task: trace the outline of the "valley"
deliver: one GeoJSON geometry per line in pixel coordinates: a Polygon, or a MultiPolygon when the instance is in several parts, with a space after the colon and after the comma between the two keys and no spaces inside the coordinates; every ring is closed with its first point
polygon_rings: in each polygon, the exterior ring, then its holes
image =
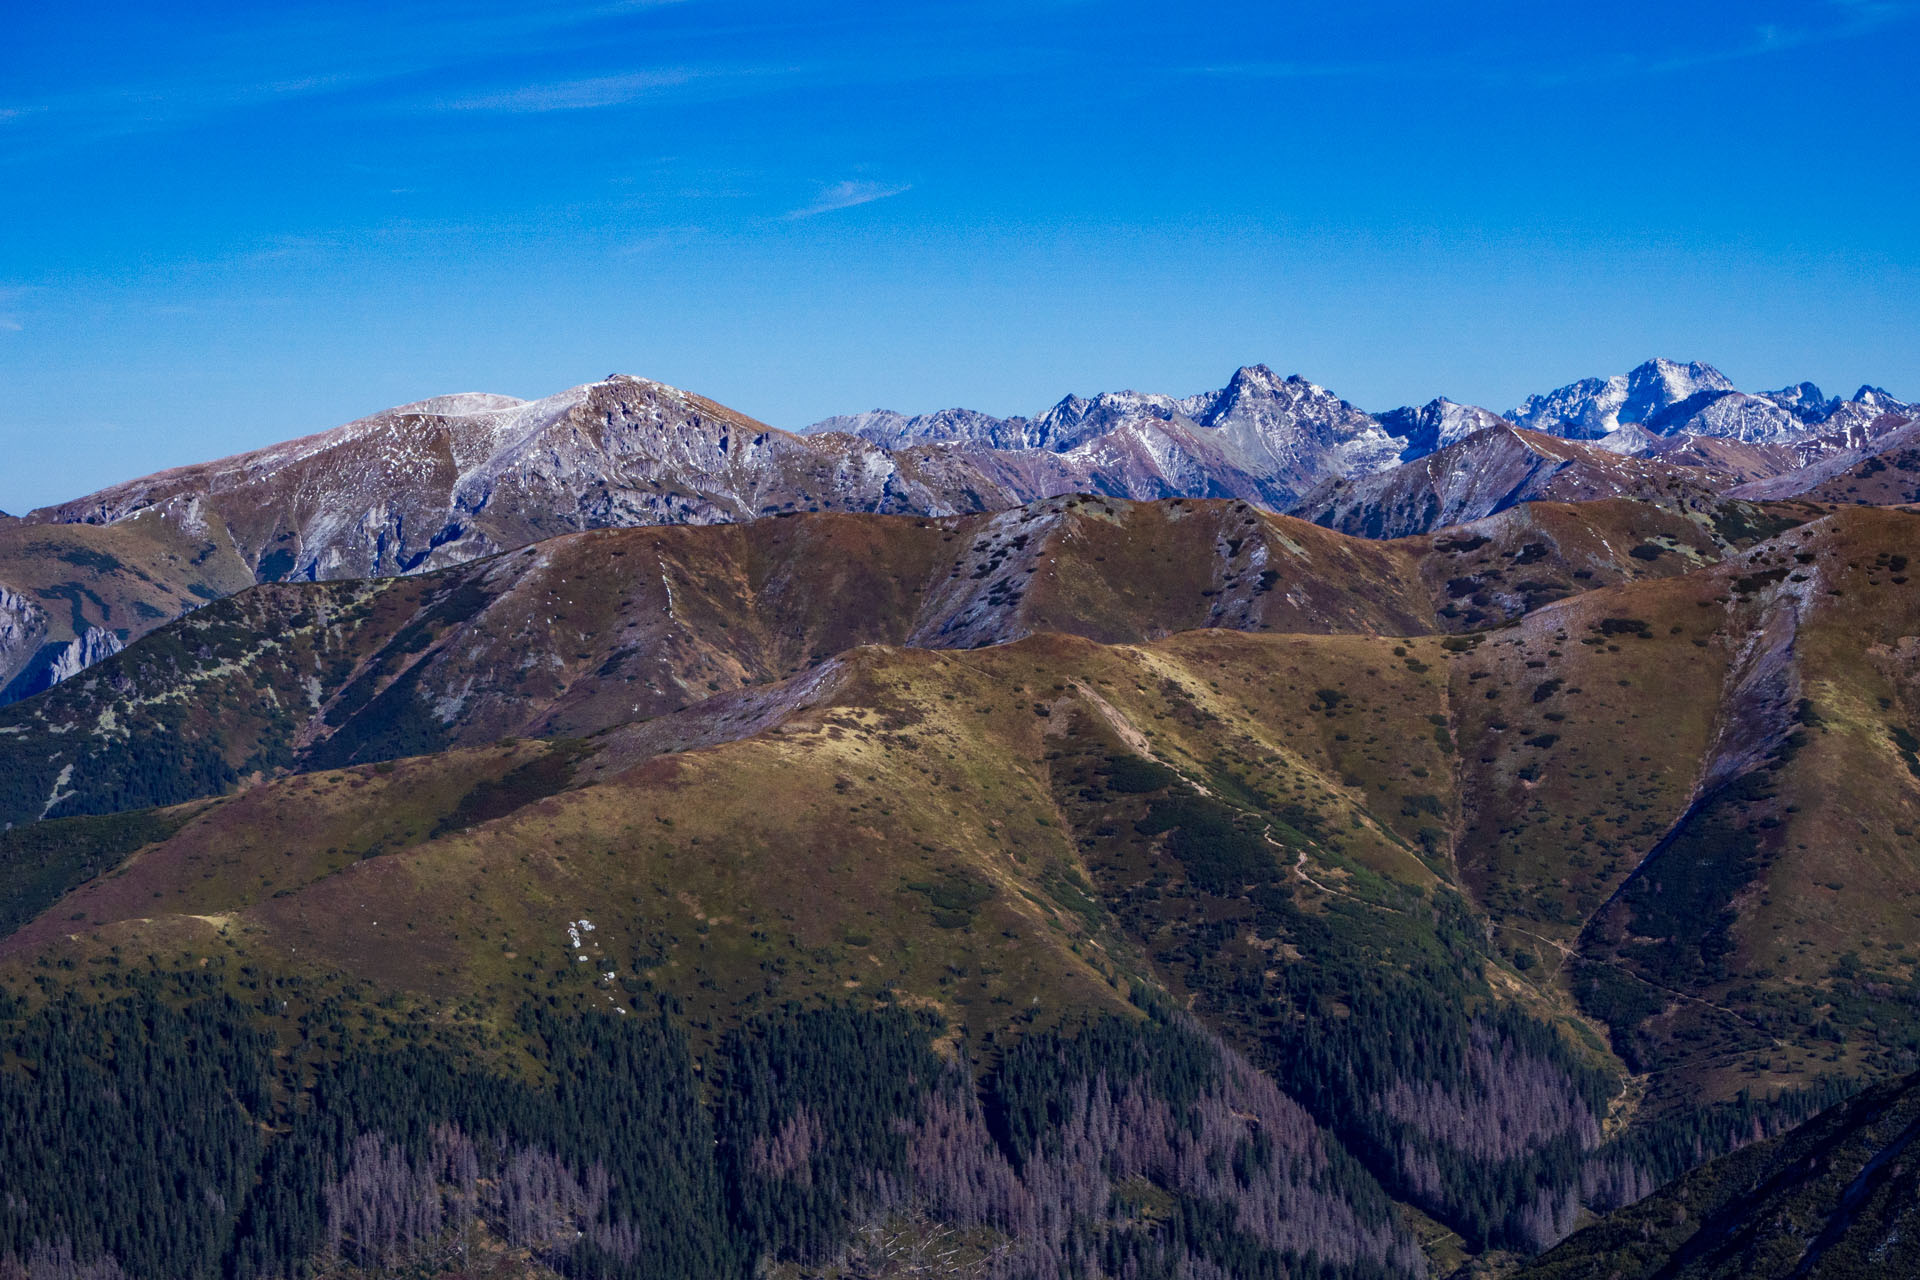
{"type": "MultiPolygon", "coordinates": [[[[922,423],[867,418],[789,437],[673,389],[628,378],[555,403],[453,397],[253,457],[154,477],[0,528],[0,582],[36,610],[31,678],[0,711],[0,1113],[12,1168],[0,1259],[129,1275],[1248,1275],[1612,1274],[1627,1224],[1676,1198],[1717,1224],[1752,1194],[1811,1197],[1827,1216],[1793,1239],[1818,1262],[1898,1217],[1851,1185],[1767,1183],[1754,1153],[1851,1143],[1873,1196],[1899,1145],[1905,1075],[1920,1070],[1920,861],[1920,587],[1908,570],[1920,514],[1834,487],[1906,447],[1898,424],[1788,467],[1777,433],[1695,438],[1686,462],[1436,410],[1425,456],[1320,482],[1290,516],[1247,494],[1023,493],[1012,454],[1071,455],[1131,409],[1109,399],[1037,423],[945,418],[947,438],[904,447],[922,423]],[[639,501],[659,461],[721,456],[697,497],[639,501]],[[790,489],[746,483],[745,442],[826,470],[790,489]],[[399,431],[418,452],[342,468],[399,431]],[[341,497],[349,471],[396,487],[341,497]],[[126,1191],[75,1200],[72,1175],[126,1191]]],[[[1298,406],[1311,386],[1246,377],[1177,411],[1226,432],[1255,392],[1298,406]]],[[[1702,1276],[1736,1255],[1669,1230],[1660,1247],[1702,1276]]]]}

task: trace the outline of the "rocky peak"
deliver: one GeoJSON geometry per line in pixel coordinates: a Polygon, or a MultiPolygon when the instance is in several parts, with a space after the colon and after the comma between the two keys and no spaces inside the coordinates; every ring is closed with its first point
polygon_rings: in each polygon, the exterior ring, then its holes
{"type": "Polygon", "coordinates": [[[1242,396],[1252,394],[1275,395],[1283,385],[1310,385],[1298,373],[1282,378],[1266,365],[1262,363],[1239,367],[1233,374],[1224,390],[1231,394],[1242,396]]]}
{"type": "Polygon", "coordinates": [[[1859,388],[1851,399],[1870,408],[1886,411],[1900,411],[1913,407],[1895,398],[1883,389],[1870,385],[1864,385],[1859,388]]]}
{"type": "Polygon", "coordinates": [[[1351,404],[1297,374],[1280,377],[1264,364],[1240,367],[1222,389],[1187,397],[1178,402],[1182,410],[1203,426],[1216,427],[1233,418],[1263,415],[1267,406],[1274,406],[1296,416],[1332,416],[1342,413],[1358,413],[1351,404]]]}
{"type": "Polygon", "coordinates": [[[1814,424],[1825,420],[1840,403],[1837,398],[1829,399],[1816,384],[1805,381],[1774,391],[1760,393],[1763,398],[1781,407],[1803,423],[1814,424]]]}
{"type": "Polygon", "coordinates": [[[1507,424],[1500,416],[1479,406],[1463,405],[1442,396],[1418,407],[1405,406],[1378,414],[1379,424],[1384,431],[1405,441],[1400,456],[1401,461],[1410,461],[1450,446],[1480,431],[1507,424]]]}
{"type": "Polygon", "coordinates": [[[1622,375],[1584,379],[1544,394],[1532,396],[1506,416],[1523,427],[1568,438],[1593,439],[1612,433],[1625,424],[1642,423],[1671,406],[1701,393],[1734,391],[1731,382],[1714,367],[1698,362],[1681,363],[1657,357],[1622,375]]]}
{"type": "Polygon", "coordinates": [[[1627,397],[1621,409],[1621,421],[1641,422],[1652,412],[1702,392],[1730,392],[1736,390],[1731,381],[1712,366],[1699,362],[1680,363],[1658,357],[1633,369],[1627,376],[1627,397]]]}
{"type": "Polygon", "coordinates": [[[1100,393],[1089,399],[1070,394],[1033,421],[1033,447],[1064,453],[1093,439],[1141,420],[1168,421],[1178,412],[1176,402],[1170,397],[1130,391],[1100,393]]]}

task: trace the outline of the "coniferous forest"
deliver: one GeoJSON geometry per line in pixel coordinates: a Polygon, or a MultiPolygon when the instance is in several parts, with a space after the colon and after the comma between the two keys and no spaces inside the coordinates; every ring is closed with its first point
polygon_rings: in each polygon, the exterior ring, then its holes
{"type": "MultiPolygon", "coordinates": [[[[52,1280],[169,1276],[200,1280],[474,1273],[505,1258],[566,1277],[750,1277],[771,1263],[801,1275],[1397,1277],[1427,1270],[1387,1191],[1394,1180],[1430,1179],[1399,1190],[1470,1201],[1492,1233],[1529,1231],[1541,1185],[1618,1178],[1623,1203],[1749,1125],[1779,1126],[1812,1100],[1714,1114],[1625,1145],[1567,1141],[1510,1152],[1488,1186],[1437,1166],[1368,1162],[1327,1141],[1315,1115],[1194,1019],[1148,999],[1134,1016],[1106,1015],[1023,1036],[989,1065],[939,1050],[940,1020],[887,1004],[787,1007],[750,1019],[698,1052],[673,998],[627,1012],[577,1012],[577,1001],[554,994],[522,1005],[506,1033],[419,1023],[390,1001],[369,1019],[363,993],[217,968],[170,971],[102,965],[83,988],[51,981],[0,1004],[0,1166],[5,1169],[0,1275],[52,1280]]],[[[1490,1071],[1511,1070],[1519,1036],[1543,1073],[1556,1058],[1542,1030],[1475,1020],[1450,1061],[1429,1069],[1431,1098],[1391,1101],[1390,1118],[1417,1133],[1477,1122],[1455,1110],[1490,1071]]],[[[1542,1080],[1540,1116],[1501,1122],[1549,1126],[1567,1100],[1542,1080]]],[[[1360,1064],[1382,1048],[1358,1042],[1341,1051],[1360,1064]]],[[[1409,1034],[1415,1024],[1385,1021],[1383,1040],[1409,1034]]],[[[1341,1101],[1313,1098],[1337,1118],[1341,1101]]]]}

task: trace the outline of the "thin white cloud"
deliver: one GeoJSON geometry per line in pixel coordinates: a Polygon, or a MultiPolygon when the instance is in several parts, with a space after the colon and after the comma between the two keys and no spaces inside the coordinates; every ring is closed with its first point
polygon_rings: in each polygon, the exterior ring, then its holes
{"type": "Polygon", "coordinates": [[[33,291],[30,287],[18,286],[0,286],[0,332],[21,332],[24,326],[22,318],[14,305],[24,300],[33,291]]]}
{"type": "MultiPolygon", "coordinates": [[[[512,4],[427,5],[382,25],[374,39],[359,18],[311,9],[275,13],[250,22],[205,25],[196,42],[203,58],[196,66],[167,66],[145,81],[86,87],[0,108],[0,126],[41,114],[69,129],[59,146],[185,126],[224,112],[246,110],[270,103],[341,96],[387,88],[418,100],[409,90],[425,78],[452,76],[463,66],[489,63],[506,54],[523,57],[575,49],[595,25],[608,26],[653,9],[680,5],[689,0],[606,0],[541,6],[531,12],[512,4]]],[[[565,86],[556,86],[552,106],[538,106],[541,86],[498,94],[500,110],[553,110],[601,103],[565,101],[565,86]]],[[[597,84],[601,96],[621,93],[617,75],[597,84]]],[[[575,96],[592,98],[596,81],[575,81],[575,96]]]]}
{"type": "Polygon", "coordinates": [[[902,194],[911,189],[910,184],[890,185],[867,181],[847,180],[823,189],[814,201],[783,215],[786,220],[798,220],[857,206],[902,194]]]}
{"type": "Polygon", "coordinates": [[[696,73],[682,68],[535,84],[503,92],[448,101],[440,105],[452,110],[518,113],[539,113],[601,108],[626,104],[667,89],[683,86],[695,78],[696,73]]]}
{"type": "Polygon", "coordinates": [[[1260,60],[1180,68],[1176,74],[1238,80],[1303,80],[1336,78],[1455,79],[1463,73],[1495,88],[1521,84],[1544,88],[1681,73],[1719,64],[1733,63],[1863,36],[1920,14],[1920,3],[1915,0],[1826,0],[1826,20],[1799,25],[1762,24],[1743,28],[1729,24],[1727,41],[1654,57],[1636,53],[1584,60],[1572,59],[1560,67],[1512,69],[1496,65],[1460,66],[1450,62],[1306,62],[1290,60],[1260,60]]]}

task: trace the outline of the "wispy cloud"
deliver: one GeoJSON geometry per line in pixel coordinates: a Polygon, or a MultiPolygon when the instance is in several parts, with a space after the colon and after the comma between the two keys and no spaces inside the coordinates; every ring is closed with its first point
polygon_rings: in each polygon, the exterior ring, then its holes
{"type": "Polygon", "coordinates": [[[1827,0],[1824,17],[1816,13],[1810,20],[1794,25],[1768,23],[1744,27],[1730,26],[1727,40],[1661,56],[1630,56],[1532,74],[1530,80],[1541,88],[1642,76],[1674,75],[1718,65],[1740,62],[1866,36],[1886,26],[1914,17],[1920,8],[1913,0],[1827,0]]]}
{"type": "Polygon", "coordinates": [[[22,318],[15,304],[23,301],[33,291],[30,287],[20,286],[0,286],[0,332],[21,332],[24,326],[22,318]]]}
{"type": "MultiPolygon", "coordinates": [[[[652,10],[684,4],[687,0],[591,0],[527,8],[513,3],[427,4],[382,24],[371,34],[361,14],[297,8],[234,23],[207,22],[196,34],[197,63],[160,66],[150,79],[108,84],[87,84],[31,101],[0,105],[0,125],[23,123],[26,116],[45,116],[47,129],[65,129],[54,141],[59,146],[186,126],[219,114],[296,101],[395,91],[418,106],[417,86],[425,78],[452,78],[466,68],[487,68],[504,58],[521,59],[580,50],[596,26],[609,29],[652,10]]],[[[670,70],[539,85],[472,98],[471,105],[505,111],[538,111],[609,105],[686,78],[670,70]]]]}
{"type": "Polygon", "coordinates": [[[697,77],[695,72],[683,69],[670,69],[533,84],[506,91],[448,101],[440,105],[452,110],[536,113],[602,108],[626,104],[688,83],[697,77]]]}
{"type": "Polygon", "coordinates": [[[911,189],[910,184],[892,185],[860,180],[847,180],[835,184],[822,190],[815,200],[783,215],[786,220],[799,220],[865,204],[902,194],[911,189]]]}
{"type": "Polygon", "coordinates": [[[1492,61],[1480,65],[1456,59],[1362,62],[1258,60],[1181,68],[1176,74],[1234,80],[1321,80],[1328,79],[1457,80],[1463,75],[1493,87],[1528,86],[1546,88],[1682,73],[1870,35],[1881,28],[1920,16],[1920,0],[1828,0],[1798,24],[1727,25],[1723,40],[1654,55],[1637,52],[1569,59],[1558,66],[1508,66],[1492,61]]]}

